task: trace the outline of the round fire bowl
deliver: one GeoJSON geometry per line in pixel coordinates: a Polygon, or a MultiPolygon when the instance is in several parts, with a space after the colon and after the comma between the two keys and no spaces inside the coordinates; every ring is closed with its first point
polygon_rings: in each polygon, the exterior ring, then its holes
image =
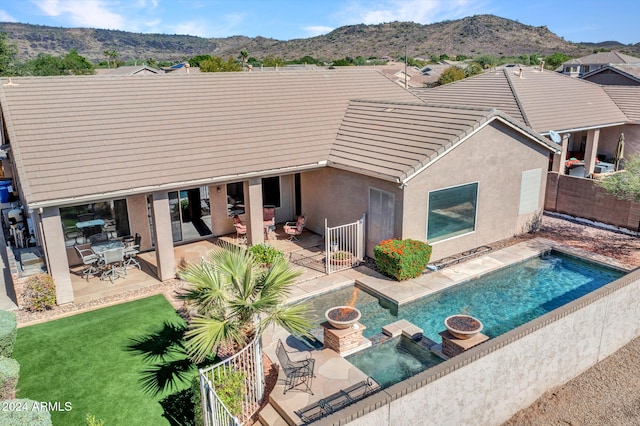
{"type": "Polygon", "coordinates": [[[328,309],[325,313],[325,317],[329,323],[334,327],[338,329],[345,329],[350,327],[354,324],[358,322],[361,317],[361,312],[357,308],[349,306],[339,306],[328,309]]]}

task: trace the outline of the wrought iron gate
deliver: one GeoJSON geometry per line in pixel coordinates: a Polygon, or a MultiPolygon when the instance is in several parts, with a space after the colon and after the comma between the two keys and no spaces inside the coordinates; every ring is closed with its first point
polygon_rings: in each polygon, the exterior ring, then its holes
{"type": "Polygon", "coordinates": [[[334,272],[351,268],[360,264],[364,260],[365,238],[365,213],[361,218],[355,222],[334,227],[328,227],[327,219],[325,219],[325,231],[326,273],[330,274],[334,272]]]}

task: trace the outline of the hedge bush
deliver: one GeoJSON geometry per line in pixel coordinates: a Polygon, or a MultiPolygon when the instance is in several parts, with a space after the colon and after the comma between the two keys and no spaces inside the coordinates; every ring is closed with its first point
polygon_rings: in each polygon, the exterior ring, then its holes
{"type": "Polygon", "coordinates": [[[19,377],[20,365],[15,359],[4,357],[0,357],[0,399],[6,400],[15,398],[16,387],[19,377]]]}
{"type": "Polygon", "coordinates": [[[268,266],[272,265],[278,258],[284,258],[284,252],[273,247],[267,244],[260,244],[254,245],[249,248],[249,252],[251,252],[257,262],[263,265],[268,266]]]}
{"type": "Polygon", "coordinates": [[[409,239],[402,240],[394,239],[391,239],[380,242],[374,249],[374,255],[378,269],[383,274],[399,281],[410,279],[421,275],[428,264],[432,251],[432,247],[428,244],[420,241],[409,239]]]}
{"type": "Polygon", "coordinates": [[[35,407],[39,407],[41,403],[28,399],[16,399],[4,402],[6,410],[0,410],[0,425],[5,426],[23,426],[27,425],[32,426],[52,426],[51,416],[48,410],[33,409],[35,407]]]}
{"type": "Polygon", "coordinates": [[[42,311],[50,309],[55,306],[56,302],[55,284],[53,278],[48,274],[43,273],[35,275],[29,278],[25,286],[25,291],[23,297],[25,309],[32,311],[42,311]]]}
{"type": "Polygon", "coordinates": [[[12,356],[14,346],[17,334],[17,322],[15,312],[0,310],[0,356],[8,357],[8,358],[12,356]]]}

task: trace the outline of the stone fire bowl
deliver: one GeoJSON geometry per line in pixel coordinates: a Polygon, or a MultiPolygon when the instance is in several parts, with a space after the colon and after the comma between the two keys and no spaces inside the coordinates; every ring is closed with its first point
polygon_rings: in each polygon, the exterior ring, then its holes
{"type": "Polygon", "coordinates": [[[325,317],[329,323],[329,324],[338,329],[345,329],[350,327],[354,324],[358,322],[361,317],[361,312],[357,308],[349,306],[338,306],[328,309],[325,313],[325,317]]]}

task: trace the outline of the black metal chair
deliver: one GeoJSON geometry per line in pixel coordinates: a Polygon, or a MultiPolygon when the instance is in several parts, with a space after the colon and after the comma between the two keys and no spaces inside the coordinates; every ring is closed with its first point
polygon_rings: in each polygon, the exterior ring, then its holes
{"type": "Polygon", "coordinates": [[[285,348],[281,340],[279,340],[277,344],[276,353],[280,366],[285,376],[285,384],[284,395],[288,391],[300,385],[305,385],[305,391],[312,395],[311,386],[312,379],[314,376],[315,359],[311,357],[310,352],[307,352],[306,358],[298,361],[294,361],[289,357],[289,353],[285,348]]]}

